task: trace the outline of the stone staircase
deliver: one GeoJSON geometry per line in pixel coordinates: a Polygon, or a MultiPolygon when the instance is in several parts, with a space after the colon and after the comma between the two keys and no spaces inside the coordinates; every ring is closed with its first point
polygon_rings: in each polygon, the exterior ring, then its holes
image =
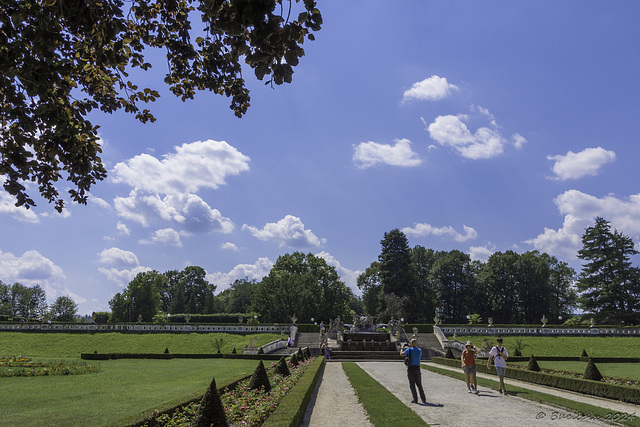
{"type": "MultiPolygon", "coordinates": [[[[371,332],[345,332],[342,348],[331,350],[331,361],[393,361],[402,362],[403,358],[399,354],[400,347],[390,341],[389,333],[371,332]]],[[[316,332],[297,333],[293,348],[280,349],[272,353],[285,355],[293,353],[300,348],[308,347],[313,356],[320,356],[320,335],[316,332]]],[[[419,345],[423,351],[422,360],[428,360],[436,356],[444,356],[445,352],[441,347],[440,343],[433,334],[418,334],[419,345]]]]}

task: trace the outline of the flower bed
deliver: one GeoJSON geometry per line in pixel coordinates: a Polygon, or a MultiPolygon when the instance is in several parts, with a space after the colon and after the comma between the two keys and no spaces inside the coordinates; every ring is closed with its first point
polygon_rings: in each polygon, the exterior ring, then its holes
{"type": "MultiPolygon", "coordinates": [[[[224,389],[221,398],[229,425],[234,426],[261,426],[278,405],[282,399],[300,379],[307,368],[316,358],[300,361],[296,367],[287,361],[291,376],[278,375],[274,371],[277,362],[271,363],[267,370],[271,389],[268,393],[263,390],[253,390],[248,387],[250,380],[246,379],[237,384],[232,390],[224,389]]],[[[200,406],[199,402],[193,402],[182,407],[171,414],[160,414],[154,411],[151,417],[142,425],[147,427],[156,426],[173,427],[190,425],[200,406]]]]}
{"type": "Polygon", "coordinates": [[[0,377],[22,377],[39,376],[62,375],[76,375],[88,373],[97,373],[99,369],[95,366],[89,365],[85,363],[66,362],[62,361],[58,363],[33,362],[32,359],[20,356],[12,356],[10,357],[0,357],[0,377]]]}

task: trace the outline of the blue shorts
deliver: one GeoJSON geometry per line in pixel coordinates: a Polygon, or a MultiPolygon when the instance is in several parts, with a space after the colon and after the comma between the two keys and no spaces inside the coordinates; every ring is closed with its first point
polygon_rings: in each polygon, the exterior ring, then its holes
{"type": "Polygon", "coordinates": [[[495,369],[496,368],[497,375],[501,377],[506,375],[505,374],[506,368],[502,367],[497,367],[496,365],[495,369]]]}

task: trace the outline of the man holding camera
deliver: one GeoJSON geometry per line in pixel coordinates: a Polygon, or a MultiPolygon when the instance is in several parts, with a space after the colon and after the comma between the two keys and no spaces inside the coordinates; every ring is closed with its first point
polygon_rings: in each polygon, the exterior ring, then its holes
{"type": "Polygon", "coordinates": [[[421,380],[421,370],[420,366],[422,351],[417,345],[417,340],[412,338],[410,348],[405,344],[400,352],[400,355],[409,359],[409,364],[407,367],[407,374],[409,381],[410,388],[413,398],[412,403],[418,403],[418,398],[416,390],[416,386],[417,386],[422,402],[426,404],[426,399],[421,380]]]}

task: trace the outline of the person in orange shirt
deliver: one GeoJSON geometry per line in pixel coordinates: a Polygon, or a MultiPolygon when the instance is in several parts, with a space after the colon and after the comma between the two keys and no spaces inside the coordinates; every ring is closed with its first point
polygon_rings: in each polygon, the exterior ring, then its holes
{"type": "Polygon", "coordinates": [[[477,386],[476,371],[476,362],[475,360],[476,356],[480,351],[477,347],[473,345],[471,341],[467,341],[465,344],[465,348],[461,355],[461,362],[463,370],[465,374],[465,379],[469,394],[470,393],[475,392],[475,395],[479,393],[477,386]]]}

